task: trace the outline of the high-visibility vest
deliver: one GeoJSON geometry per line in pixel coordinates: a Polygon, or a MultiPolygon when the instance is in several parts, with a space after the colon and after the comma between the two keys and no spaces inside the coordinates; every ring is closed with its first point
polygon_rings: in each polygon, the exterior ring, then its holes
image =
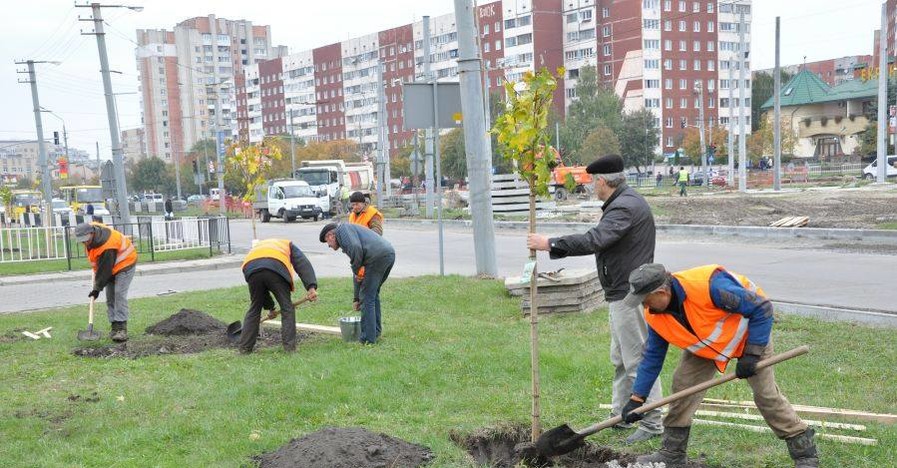
{"type": "Polygon", "coordinates": [[[92,267],[93,271],[97,272],[97,263],[100,256],[107,250],[116,250],[117,254],[112,273],[113,275],[130,266],[136,264],[138,256],[135,248],[130,239],[118,231],[102,224],[95,222],[91,225],[110,230],[110,235],[106,242],[99,247],[87,249],[87,255],[92,267]]]}
{"type": "MultiPolygon", "coordinates": [[[[741,314],[728,312],[715,306],[712,301],[710,293],[710,281],[713,273],[726,270],[718,265],[707,265],[671,274],[679,281],[685,293],[683,308],[688,322],[694,333],[678,322],[673,315],[650,313],[646,306],[644,313],[647,324],[668,342],[696,355],[713,361],[720,372],[724,372],[730,359],[741,356],[747,339],[748,319],[741,314]]],[[[746,288],[760,295],[765,295],[763,291],[743,275],[727,272],[733,276],[746,288]]]]}
{"type": "Polygon", "coordinates": [[[687,183],[689,179],[689,172],[683,169],[678,172],[678,182],[685,182],[687,183]]]}
{"type": "Polygon", "coordinates": [[[294,279],[297,275],[290,260],[291,256],[291,241],[284,239],[266,239],[258,242],[248,253],[244,259],[241,268],[246,266],[251,261],[262,258],[268,258],[276,260],[283,264],[289,273],[290,277],[290,284],[291,292],[294,288],[294,279]]]}
{"type": "Polygon", "coordinates": [[[349,218],[350,223],[360,225],[365,227],[370,228],[370,223],[374,218],[379,216],[382,222],[383,215],[375,208],[373,206],[369,206],[359,214],[356,214],[354,211],[350,213],[349,218]]]}

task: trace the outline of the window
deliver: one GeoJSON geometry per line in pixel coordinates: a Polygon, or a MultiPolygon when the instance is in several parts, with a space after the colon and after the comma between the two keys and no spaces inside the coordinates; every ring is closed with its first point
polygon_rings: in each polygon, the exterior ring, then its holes
{"type": "Polygon", "coordinates": [[[665,128],[672,128],[673,126],[673,120],[671,117],[667,117],[664,124],[665,126],[665,128]]]}
{"type": "Polygon", "coordinates": [[[685,59],[680,59],[679,62],[679,70],[682,71],[688,70],[687,69],[687,60],[685,59]]]}
{"type": "Polygon", "coordinates": [[[612,66],[608,64],[605,64],[603,68],[603,74],[606,76],[610,76],[612,73],[612,66]]]}
{"type": "MultiPolygon", "coordinates": [[[[517,18],[517,27],[519,27],[526,26],[531,24],[531,15],[521,17],[517,18]]],[[[590,15],[588,16],[591,16],[591,12],[590,15]]]]}
{"type": "Polygon", "coordinates": [[[604,44],[602,47],[604,56],[610,56],[611,54],[611,45],[609,44],[604,44]]]}
{"type": "Polygon", "coordinates": [[[660,43],[660,39],[644,39],[643,42],[644,49],[648,49],[659,50],[660,43]]]}
{"type": "Polygon", "coordinates": [[[701,66],[702,61],[698,59],[695,59],[693,62],[693,67],[694,71],[700,71],[702,67],[701,66]]]}
{"type": "Polygon", "coordinates": [[[566,22],[569,23],[573,23],[577,21],[578,17],[577,13],[574,12],[566,15],[566,22]]]}
{"type": "Polygon", "coordinates": [[[660,20],[656,19],[644,19],[643,21],[643,25],[644,29],[655,30],[659,29],[659,26],[660,20]]]}
{"type": "Polygon", "coordinates": [[[611,27],[610,25],[606,25],[602,27],[602,37],[609,37],[611,34],[611,27]]]}
{"type": "Polygon", "coordinates": [[[679,79],[679,89],[682,90],[687,90],[687,80],[685,79],[679,79]]]}
{"type": "Polygon", "coordinates": [[[494,50],[496,51],[500,51],[502,48],[502,41],[500,40],[496,40],[494,43],[494,50]]]}
{"type": "Polygon", "coordinates": [[[707,89],[710,91],[714,91],[715,89],[715,80],[707,80],[707,89]]]}
{"type": "Polygon", "coordinates": [[[486,35],[490,33],[490,26],[488,23],[483,25],[483,35],[486,35]]]}
{"type": "Polygon", "coordinates": [[[659,59],[648,59],[644,61],[644,65],[645,69],[659,69],[659,59]]]}
{"type": "Polygon", "coordinates": [[[682,0],[680,0],[678,3],[678,11],[681,12],[686,12],[686,1],[682,0]]]}
{"type": "Polygon", "coordinates": [[[592,20],[592,10],[590,9],[585,9],[587,10],[583,10],[579,11],[579,20],[582,22],[588,22],[592,20]]]}
{"type": "Polygon", "coordinates": [[[504,26],[505,30],[510,29],[516,27],[516,20],[514,19],[507,19],[509,20],[505,20],[505,22],[504,26]]]}
{"type": "Polygon", "coordinates": [[[493,29],[495,33],[497,33],[501,31],[501,22],[499,21],[500,22],[495,22],[493,26],[495,27],[493,29]]]}
{"type": "Polygon", "coordinates": [[[684,40],[680,40],[679,43],[679,51],[684,52],[688,51],[687,50],[687,42],[684,40]]]}
{"type": "Polygon", "coordinates": [[[673,80],[669,78],[666,78],[665,81],[664,85],[664,89],[668,90],[672,90],[673,88],[673,80]]]}
{"type": "Polygon", "coordinates": [[[673,143],[673,138],[671,137],[667,137],[666,140],[665,146],[670,148],[674,146],[673,143]]]}
{"type": "Polygon", "coordinates": [[[707,13],[713,13],[714,11],[714,3],[712,2],[707,2],[707,13]]]}
{"type": "Polygon", "coordinates": [[[707,24],[707,32],[714,32],[715,27],[715,23],[712,21],[708,21],[707,24]]]}
{"type": "Polygon", "coordinates": [[[713,60],[708,60],[707,63],[707,70],[710,71],[715,71],[715,61],[713,60]]]}
{"type": "Polygon", "coordinates": [[[505,39],[505,47],[512,47],[517,45],[517,41],[516,43],[517,38],[515,37],[510,37],[505,39]]]}
{"type": "Polygon", "coordinates": [[[711,109],[715,108],[715,99],[712,98],[708,98],[708,100],[707,107],[711,109]]]}
{"type": "Polygon", "coordinates": [[[579,76],[579,69],[572,69],[568,70],[568,79],[577,79],[579,76]]]}
{"type": "Polygon", "coordinates": [[[602,9],[602,18],[606,18],[610,16],[609,9],[605,7],[603,8],[602,9]]]}
{"type": "MultiPolygon", "coordinates": [[[[655,89],[660,87],[660,85],[659,80],[655,79],[647,79],[649,80],[645,80],[645,88],[651,89],[655,89]]],[[[609,65],[604,66],[609,68],[609,65]]]]}
{"type": "Polygon", "coordinates": [[[484,42],[483,45],[483,52],[486,53],[490,52],[490,43],[488,42],[484,42]]]}
{"type": "Polygon", "coordinates": [[[682,20],[679,21],[679,26],[678,30],[681,32],[685,32],[687,30],[687,26],[686,21],[682,20]]]}
{"type": "Polygon", "coordinates": [[[568,88],[565,90],[565,94],[567,98],[575,98],[576,96],[576,89],[574,88],[568,88]]]}
{"type": "Polygon", "coordinates": [[[672,41],[668,39],[664,41],[664,50],[667,51],[672,51],[672,41]]]}
{"type": "Polygon", "coordinates": [[[522,45],[532,43],[532,35],[533,34],[529,33],[528,34],[524,34],[519,36],[517,36],[517,45],[522,45]]]}
{"type": "MultiPolygon", "coordinates": [[[[722,80],[720,80],[720,89],[728,89],[729,87],[729,81],[724,79],[722,80]]],[[[786,90],[786,94],[784,95],[788,95],[788,90],[786,90]]]]}
{"type": "Polygon", "coordinates": [[[700,52],[701,50],[701,41],[694,41],[693,44],[693,51],[696,52],[700,52]]]}
{"type": "Polygon", "coordinates": [[[672,98],[666,98],[665,101],[665,108],[668,109],[672,109],[673,107],[673,102],[672,98]]]}
{"type": "Polygon", "coordinates": [[[671,30],[672,32],[672,21],[670,20],[664,20],[664,31],[670,32],[671,30]]]}
{"type": "Polygon", "coordinates": [[[659,108],[660,99],[645,99],[645,107],[648,108],[659,108]]]}
{"type": "Polygon", "coordinates": [[[709,52],[711,52],[715,51],[715,43],[712,41],[708,41],[706,50],[709,52]]]}
{"type": "Polygon", "coordinates": [[[701,22],[699,21],[694,21],[693,24],[693,32],[700,32],[701,30],[701,22]]]}
{"type": "Polygon", "coordinates": [[[665,59],[664,62],[664,69],[667,70],[672,70],[672,59],[665,59]]]}
{"type": "Polygon", "coordinates": [[[669,12],[671,11],[671,0],[664,0],[664,11],[669,12]]]}
{"type": "Polygon", "coordinates": [[[643,9],[654,9],[658,8],[659,4],[659,0],[643,0],[643,9]]]}
{"type": "Polygon", "coordinates": [[[695,1],[693,4],[692,12],[695,13],[699,13],[701,9],[700,6],[701,6],[699,2],[695,1]]]}

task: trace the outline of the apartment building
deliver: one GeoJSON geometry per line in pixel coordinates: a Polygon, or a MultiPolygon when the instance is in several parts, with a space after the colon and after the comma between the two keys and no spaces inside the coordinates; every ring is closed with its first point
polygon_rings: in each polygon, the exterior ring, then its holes
{"type": "Polygon", "coordinates": [[[147,157],[144,128],[134,128],[134,129],[121,130],[121,142],[123,155],[126,160],[133,163],[138,161],[147,157]]]}
{"type": "Polygon", "coordinates": [[[135,51],[140,80],[140,89],[147,154],[169,161],[179,158],[199,140],[214,137],[216,100],[220,107],[220,128],[226,130],[228,137],[245,132],[248,136],[248,127],[238,125],[235,89],[243,85],[244,67],[286,55],[286,47],[273,45],[270,26],[259,26],[245,20],[233,21],[211,15],[189,19],[177,24],[172,30],[137,30],[137,47],[135,51]]]}
{"type": "MultiPolygon", "coordinates": [[[[795,75],[802,70],[806,70],[817,75],[820,79],[830,86],[836,86],[858,78],[859,71],[871,66],[875,67],[878,65],[873,63],[873,55],[854,55],[818,61],[782,66],[781,70],[792,75],[795,75]]],[[[774,69],[765,69],[763,70],[757,70],[753,73],[765,73],[772,76],[774,69]]]]}
{"type": "MultiPolygon", "coordinates": [[[[8,177],[27,178],[33,181],[41,174],[41,168],[39,164],[39,146],[37,140],[0,140],[0,175],[8,177]]],[[[59,177],[56,167],[57,158],[64,156],[65,152],[62,147],[54,145],[52,141],[47,141],[45,145],[48,159],[51,164],[51,175],[55,178],[59,177]]]]}

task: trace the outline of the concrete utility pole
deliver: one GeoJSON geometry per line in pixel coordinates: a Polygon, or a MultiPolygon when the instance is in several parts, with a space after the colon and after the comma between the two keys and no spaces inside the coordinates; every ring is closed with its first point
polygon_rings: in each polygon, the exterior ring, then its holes
{"type": "Polygon", "coordinates": [[[382,63],[378,61],[378,80],[377,84],[378,114],[377,122],[378,132],[378,141],[376,171],[378,179],[377,190],[377,202],[383,209],[385,197],[388,197],[389,189],[389,182],[386,178],[385,161],[388,155],[386,147],[388,138],[386,137],[384,129],[386,125],[386,98],[384,90],[384,75],[382,63]]]}
{"type": "Polygon", "coordinates": [[[775,191],[781,190],[781,166],[782,162],[781,157],[781,104],[780,99],[781,87],[780,54],[780,17],[776,16],[775,46],[774,90],[774,176],[773,187],[775,191]]]}
{"type": "MultiPolygon", "coordinates": [[[[105,39],[104,27],[101,12],[102,5],[98,3],[92,3],[88,5],[74,5],[78,7],[89,7],[92,11],[93,19],[78,19],[82,21],[92,21],[94,25],[94,33],[81,33],[85,35],[96,35],[101,68],[109,127],[111,140],[115,183],[116,201],[120,223],[130,224],[130,216],[122,150],[117,120],[105,39]]],[[[141,11],[143,7],[133,7],[121,5],[110,5],[105,8],[126,8],[136,11],[141,11]]]]}
{"type": "Polygon", "coordinates": [[[703,90],[703,82],[698,81],[695,91],[699,96],[699,123],[698,127],[700,132],[701,158],[702,171],[704,175],[703,178],[702,185],[709,186],[709,175],[707,165],[707,154],[705,136],[705,127],[704,106],[703,101],[704,97],[703,90]]]}
{"type": "Polygon", "coordinates": [[[881,28],[879,43],[879,67],[878,98],[877,103],[878,107],[877,114],[878,123],[877,128],[877,166],[878,170],[877,179],[878,183],[886,183],[887,158],[887,151],[888,125],[886,124],[888,116],[887,109],[887,82],[888,72],[886,50],[887,24],[887,13],[886,4],[882,3],[881,28]]]}
{"type": "Polygon", "coordinates": [[[734,63],[730,56],[728,63],[728,112],[729,118],[727,128],[728,133],[727,146],[728,159],[727,170],[727,187],[734,187],[735,176],[734,172],[735,164],[734,164],[737,153],[735,146],[734,133],[735,127],[734,123],[735,119],[734,113],[734,93],[733,89],[734,83],[734,79],[733,69],[734,63]]]}
{"type": "Polygon", "coordinates": [[[292,108],[289,112],[290,120],[289,124],[290,126],[290,140],[291,162],[291,171],[290,178],[294,178],[296,173],[295,145],[295,139],[293,117],[294,117],[292,108]]]}
{"type": "MultiPolygon", "coordinates": [[[[434,133],[433,129],[426,129],[424,138],[425,140],[425,164],[424,168],[425,176],[425,192],[426,214],[426,218],[433,218],[434,200],[434,166],[433,155],[434,157],[433,138],[434,133]]],[[[430,43],[430,16],[423,16],[423,44],[424,56],[423,60],[424,72],[424,81],[431,80],[430,43]]]]}
{"type": "Polygon", "coordinates": [[[19,83],[30,83],[37,137],[39,157],[38,163],[41,169],[41,184],[44,201],[45,210],[42,217],[43,224],[46,226],[52,226],[52,191],[50,166],[47,155],[46,144],[43,135],[43,129],[41,111],[39,100],[35,69],[34,65],[44,63],[59,63],[57,62],[52,62],[28,60],[23,62],[15,62],[16,65],[27,65],[28,69],[27,72],[19,72],[28,74],[28,79],[19,83]]]}
{"type": "Polygon", "coordinates": [[[745,61],[747,53],[744,34],[746,27],[744,15],[744,10],[741,10],[739,17],[739,81],[738,85],[739,91],[739,192],[746,192],[747,188],[747,178],[746,165],[747,161],[746,152],[746,135],[745,102],[745,61]]]}
{"type": "Polygon", "coordinates": [[[222,149],[223,143],[219,146],[220,130],[221,121],[220,116],[221,112],[220,108],[221,88],[222,82],[215,81],[215,115],[214,126],[216,149],[216,172],[218,181],[219,197],[219,215],[226,218],[226,202],[224,184],[224,167],[222,149]]]}
{"type": "Polygon", "coordinates": [[[485,131],[485,119],[480,61],[480,52],[476,44],[477,31],[474,25],[474,8],[469,0],[454,0],[455,14],[458,32],[459,50],[458,64],[465,138],[469,183],[470,205],[474,235],[474,245],[478,275],[494,277],[497,273],[493,219],[491,200],[491,156],[487,151],[487,135],[485,131]]]}

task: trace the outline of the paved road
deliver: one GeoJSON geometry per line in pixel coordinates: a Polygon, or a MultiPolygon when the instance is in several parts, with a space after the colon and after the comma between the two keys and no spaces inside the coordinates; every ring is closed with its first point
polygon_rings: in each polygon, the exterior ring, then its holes
{"type": "MultiPolygon", "coordinates": [[[[778,301],[897,312],[893,300],[892,276],[897,267],[897,257],[885,255],[853,254],[784,246],[748,244],[743,240],[722,243],[718,238],[690,239],[661,237],[658,243],[656,259],[674,270],[714,262],[749,276],[763,287],[772,298],[778,301]]],[[[0,286],[0,313],[63,306],[84,303],[90,286],[85,279],[44,285],[0,286]]],[[[322,222],[288,224],[273,222],[258,225],[259,237],[285,237],[297,242],[310,258],[320,277],[349,277],[348,259],[341,253],[331,251],[317,240],[322,222]]],[[[396,248],[398,260],[392,274],[396,277],[438,273],[438,237],[434,228],[391,230],[387,222],[386,236],[396,248]]],[[[137,277],[132,287],[131,297],[153,296],[171,290],[180,291],[202,290],[245,284],[238,268],[206,272],[179,273],[137,277]]],[[[446,274],[472,275],[476,273],[471,232],[464,230],[447,230],[445,234],[446,274]]],[[[499,275],[519,275],[528,254],[523,233],[499,232],[496,241],[499,275]]],[[[560,268],[594,268],[594,260],[590,256],[552,261],[547,255],[539,253],[540,269],[549,270],[560,268]]],[[[245,252],[250,244],[251,228],[247,221],[234,221],[231,226],[236,255],[245,252]]]]}

